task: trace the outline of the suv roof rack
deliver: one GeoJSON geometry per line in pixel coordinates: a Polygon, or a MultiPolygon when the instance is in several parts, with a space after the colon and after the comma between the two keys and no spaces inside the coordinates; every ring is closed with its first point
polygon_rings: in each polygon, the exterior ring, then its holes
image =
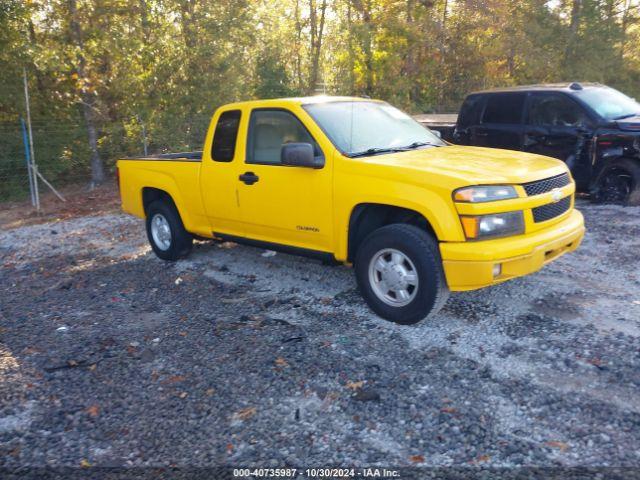
{"type": "Polygon", "coordinates": [[[582,90],[583,88],[581,84],[577,82],[572,82],[569,86],[570,89],[575,90],[582,90]]]}

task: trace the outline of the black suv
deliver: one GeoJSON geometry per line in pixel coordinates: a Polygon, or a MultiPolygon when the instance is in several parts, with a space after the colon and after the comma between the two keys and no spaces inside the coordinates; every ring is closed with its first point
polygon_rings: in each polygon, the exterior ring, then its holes
{"type": "Polygon", "coordinates": [[[616,90],[600,84],[572,83],[515,87],[472,93],[464,101],[453,134],[453,142],[459,144],[518,150],[554,157],[566,161],[580,190],[590,192],[595,200],[640,205],[640,104],[616,90]]]}

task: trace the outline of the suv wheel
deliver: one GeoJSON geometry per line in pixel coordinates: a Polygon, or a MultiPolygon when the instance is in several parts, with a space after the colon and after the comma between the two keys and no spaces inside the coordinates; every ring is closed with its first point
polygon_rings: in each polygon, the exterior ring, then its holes
{"type": "Polygon", "coordinates": [[[433,316],[441,309],[449,295],[438,247],[436,240],[426,232],[415,226],[404,224],[393,224],[374,230],[360,245],[356,256],[355,267],[356,278],[361,294],[371,309],[382,318],[401,324],[413,324],[429,316],[433,316]]]}
{"type": "Polygon", "coordinates": [[[174,261],[188,254],[191,250],[193,242],[193,236],[186,231],[176,208],[173,204],[166,201],[156,200],[151,203],[147,209],[146,226],[148,239],[155,254],[163,260],[174,261]]]}
{"type": "Polygon", "coordinates": [[[629,159],[621,159],[613,161],[609,166],[607,166],[599,178],[595,200],[599,202],[632,205],[640,205],[640,162],[629,159]]]}

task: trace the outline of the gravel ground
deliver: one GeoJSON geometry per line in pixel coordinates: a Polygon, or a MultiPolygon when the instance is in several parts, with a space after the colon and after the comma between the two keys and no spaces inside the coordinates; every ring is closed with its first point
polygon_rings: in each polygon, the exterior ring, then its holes
{"type": "Polygon", "coordinates": [[[0,231],[0,467],[11,469],[32,466],[263,466],[343,466],[640,467],[640,209],[580,204],[589,229],[582,247],[531,276],[475,292],[453,294],[438,318],[409,327],[387,323],[369,312],[358,294],[350,268],[324,266],[314,261],[230,244],[198,243],[189,259],[171,265],[156,258],[148,248],[142,221],[120,214],[90,216],[0,231]]]}

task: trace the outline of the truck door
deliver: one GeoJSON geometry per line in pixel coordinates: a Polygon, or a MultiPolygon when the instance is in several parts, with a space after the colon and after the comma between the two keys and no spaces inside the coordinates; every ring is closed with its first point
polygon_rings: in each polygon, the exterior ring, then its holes
{"type": "Polygon", "coordinates": [[[272,108],[258,108],[251,112],[248,129],[245,159],[237,177],[241,214],[246,230],[246,236],[253,239],[321,251],[331,251],[332,227],[332,193],[331,160],[296,115],[289,110],[272,108]],[[281,165],[280,157],[282,145],[291,142],[311,143],[316,156],[325,156],[325,166],[320,169],[281,165]]]}
{"type": "Polygon", "coordinates": [[[583,176],[589,177],[589,147],[590,133],[593,127],[586,113],[580,105],[564,94],[552,92],[534,92],[529,95],[527,110],[523,150],[530,152],[553,157],[565,161],[571,170],[573,175],[579,183],[583,176]]]}
{"type": "Polygon", "coordinates": [[[488,94],[486,101],[486,105],[480,119],[480,124],[472,129],[472,145],[515,150],[520,150],[522,145],[522,137],[523,129],[522,118],[526,94],[522,92],[507,92],[503,93],[488,94]]]}
{"type": "Polygon", "coordinates": [[[245,114],[238,108],[217,113],[214,117],[215,126],[208,134],[205,144],[202,161],[202,167],[200,175],[200,187],[205,211],[209,220],[212,231],[240,236],[244,234],[240,212],[238,197],[237,173],[238,165],[243,162],[243,151],[241,141],[238,137],[238,132],[247,130],[241,127],[241,123],[246,124],[245,114]]]}

